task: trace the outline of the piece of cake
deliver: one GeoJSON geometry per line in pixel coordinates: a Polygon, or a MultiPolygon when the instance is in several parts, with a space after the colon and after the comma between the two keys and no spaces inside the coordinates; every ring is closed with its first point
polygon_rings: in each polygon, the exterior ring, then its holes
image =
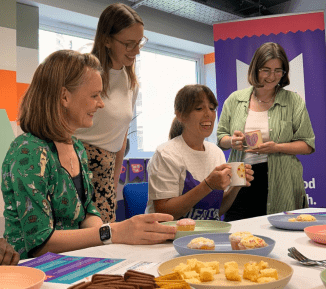
{"type": "Polygon", "coordinates": [[[188,244],[187,247],[191,249],[208,250],[214,250],[215,248],[215,243],[213,240],[206,238],[200,237],[192,239],[188,244]]]}
{"type": "Polygon", "coordinates": [[[246,231],[239,231],[241,232],[236,232],[230,235],[229,238],[231,245],[232,249],[235,250],[239,250],[239,249],[238,245],[242,238],[249,236],[253,236],[252,235],[250,232],[246,231]]]}
{"type": "Polygon", "coordinates": [[[307,214],[302,214],[298,216],[297,215],[296,220],[299,222],[312,222],[316,221],[316,218],[314,216],[307,214]]]}
{"type": "Polygon", "coordinates": [[[241,281],[241,276],[239,274],[238,264],[236,262],[232,261],[224,264],[225,272],[225,276],[227,280],[234,281],[241,281]]]}
{"type": "Polygon", "coordinates": [[[213,268],[211,269],[215,270],[215,274],[216,274],[220,273],[219,264],[219,262],[217,261],[209,261],[211,262],[207,262],[205,263],[208,268],[213,268]]]}
{"type": "Polygon", "coordinates": [[[260,248],[268,246],[268,244],[262,239],[258,237],[254,236],[247,236],[249,237],[242,238],[238,245],[238,246],[240,250],[244,250],[260,248]]]}
{"type": "Polygon", "coordinates": [[[276,281],[276,279],[271,277],[261,277],[257,279],[257,283],[266,283],[274,281],[276,281]]]}
{"type": "Polygon", "coordinates": [[[179,220],[176,223],[176,227],[177,231],[194,231],[195,229],[195,221],[191,219],[187,218],[179,220]]]}
{"type": "Polygon", "coordinates": [[[202,268],[200,272],[199,277],[201,282],[206,282],[214,280],[214,275],[216,272],[216,271],[210,268],[202,268]]]}
{"type": "Polygon", "coordinates": [[[271,277],[276,279],[277,281],[278,279],[278,275],[277,270],[272,268],[270,268],[266,269],[260,270],[260,277],[271,277]]]}
{"type": "Polygon", "coordinates": [[[189,271],[187,272],[183,272],[183,277],[184,279],[199,278],[199,274],[195,271],[189,271]]]}
{"type": "Polygon", "coordinates": [[[249,262],[244,265],[243,278],[249,280],[253,282],[256,282],[259,277],[260,277],[259,272],[260,270],[258,264],[255,262],[249,262]]]}

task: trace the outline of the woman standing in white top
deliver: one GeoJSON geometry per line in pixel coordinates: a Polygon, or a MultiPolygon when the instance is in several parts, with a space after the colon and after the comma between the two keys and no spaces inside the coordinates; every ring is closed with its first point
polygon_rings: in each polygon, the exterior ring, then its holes
{"type": "Polygon", "coordinates": [[[99,111],[93,116],[94,124],[91,128],[77,130],[75,136],[83,142],[87,152],[89,163],[89,168],[93,173],[93,183],[95,191],[95,204],[101,215],[103,222],[113,222],[116,218],[115,214],[117,201],[116,200],[116,191],[121,169],[126,144],[128,127],[133,115],[133,111],[138,93],[138,85],[134,67],[136,56],[148,40],[144,35],[144,25],[142,20],[136,12],[128,6],[120,3],[116,3],[108,6],[101,14],[98,25],[93,48],[91,53],[98,57],[104,70],[103,79],[103,100],[105,104],[103,110],[99,111]]]}

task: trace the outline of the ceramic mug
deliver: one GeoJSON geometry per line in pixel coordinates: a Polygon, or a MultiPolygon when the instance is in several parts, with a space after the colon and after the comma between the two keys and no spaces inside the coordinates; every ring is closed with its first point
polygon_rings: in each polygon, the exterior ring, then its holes
{"type": "Polygon", "coordinates": [[[248,149],[254,149],[258,147],[259,145],[263,143],[261,131],[259,130],[254,130],[256,131],[251,131],[244,134],[245,135],[246,143],[248,147],[248,149]]]}
{"type": "Polygon", "coordinates": [[[246,180],[245,167],[244,162],[231,162],[227,164],[230,165],[232,174],[230,186],[246,186],[246,180]]]}

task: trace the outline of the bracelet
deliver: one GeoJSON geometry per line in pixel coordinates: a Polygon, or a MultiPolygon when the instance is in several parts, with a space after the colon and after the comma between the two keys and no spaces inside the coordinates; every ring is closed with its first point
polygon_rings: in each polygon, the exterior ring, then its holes
{"type": "Polygon", "coordinates": [[[207,182],[205,178],[204,180],[205,182],[208,187],[213,191],[215,189],[211,188],[211,187],[207,182]]]}

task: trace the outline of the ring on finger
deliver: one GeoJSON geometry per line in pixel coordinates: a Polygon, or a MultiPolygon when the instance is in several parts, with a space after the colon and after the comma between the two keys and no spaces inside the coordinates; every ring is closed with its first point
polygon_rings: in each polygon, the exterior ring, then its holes
{"type": "Polygon", "coordinates": [[[236,141],[235,144],[237,145],[241,144],[241,141],[236,141]]]}

